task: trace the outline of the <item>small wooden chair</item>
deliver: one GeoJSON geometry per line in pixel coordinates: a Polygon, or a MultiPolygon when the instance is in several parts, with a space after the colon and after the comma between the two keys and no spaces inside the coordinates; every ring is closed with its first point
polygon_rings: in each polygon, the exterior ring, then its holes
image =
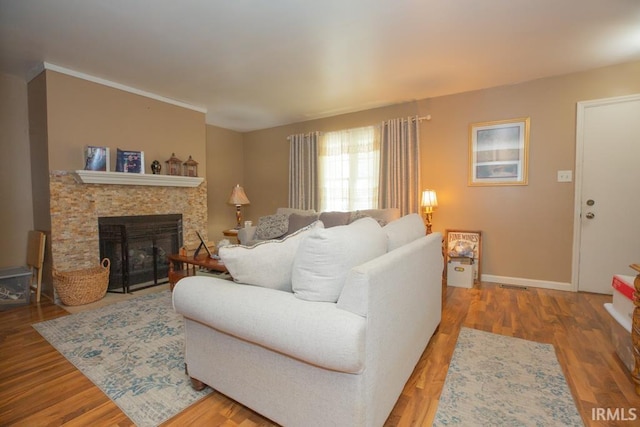
{"type": "Polygon", "coordinates": [[[45,245],[46,235],[40,231],[31,230],[28,234],[27,264],[31,271],[31,275],[30,290],[34,291],[36,298],[36,302],[40,302],[41,294],[42,274],[42,270],[44,259],[45,245]]]}

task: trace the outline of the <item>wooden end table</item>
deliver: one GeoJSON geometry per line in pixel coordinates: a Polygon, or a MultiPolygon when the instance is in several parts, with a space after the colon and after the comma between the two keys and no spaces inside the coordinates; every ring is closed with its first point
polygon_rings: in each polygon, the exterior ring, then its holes
{"type": "Polygon", "coordinates": [[[238,229],[226,229],[228,230],[223,230],[223,235],[226,237],[230,237],[234,239],[235,239],[235,243],[239,243],[238,236],[238,229]]]}
{"type": "Polygon", "coordinates": [[[207,253],[201,254],[196,257],[174,254],[167,257],[169,264],[168,280],[170,285],[170,291],[174,288],[176,283],[181,279],[188,276],[196,276],[196,267],[202,267],[208,270],[218,271],[222,273],[228,273],[226,266],[218,260],[211,258],[207,253]]]}

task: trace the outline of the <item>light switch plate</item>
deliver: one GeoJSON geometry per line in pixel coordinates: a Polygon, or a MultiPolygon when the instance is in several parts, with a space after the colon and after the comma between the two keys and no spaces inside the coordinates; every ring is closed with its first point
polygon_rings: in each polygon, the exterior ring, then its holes
{"type": "Polygon", "coordinates": [[[557,182],[572,182],[572,170],[561,170],[557,172],[557,182]]]}

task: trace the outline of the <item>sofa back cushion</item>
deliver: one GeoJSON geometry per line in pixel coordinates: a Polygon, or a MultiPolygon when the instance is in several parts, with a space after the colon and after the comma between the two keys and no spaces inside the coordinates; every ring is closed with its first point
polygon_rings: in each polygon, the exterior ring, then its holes
{"type": "Polygon", "coordinates": [[[291,278],[293,291],[296,297],[306,300],[313,301],[336,302],[342,290],[347,275],[350,269],[383,254],[387,251],[387,237],[378,223],[373,218],[364,218],[347,225],[334,227],[326,229],[322,228],[313,230],[300,244],[294,260],[291,278]]]}
{"type": "Polygon", "coordinates": [[[396,208],[384,208],[380,209],[371,209],[355,211],[360,215],[365,215],[373,218],[378,221],[381,226],[383,226],[401,217],[400,209],[396,208]]]}
{"type": "Polygon", "coordinates": [[[281,240],[268,240],[259,242],[252,246],[234,245],[219,248],[219,256],[236,282],[291,292],[291,275],[294,258],[300,244],[306,236],[310,234],[313,229],[324,227],[319,220],[281,240]]]}
{"type": "Polygon", "coordinates": [[[410,242],[426,235],[426,228],[420,215],[415,213],[413,214],[408,214],[401,218],[391,222],[384,226],[383,230],[387,236],[388,240],[388,251],[391,251],[410,242]]]}

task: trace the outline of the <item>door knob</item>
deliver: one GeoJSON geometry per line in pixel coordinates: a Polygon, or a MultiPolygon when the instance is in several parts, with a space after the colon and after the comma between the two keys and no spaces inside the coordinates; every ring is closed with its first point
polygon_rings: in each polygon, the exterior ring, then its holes
{"type": "Polygon", "coordinates": [[[595,215],[593,212],[589,212],[586,214],[586,218],[588,219],[592,219],[596,216],[595,215]]]}

